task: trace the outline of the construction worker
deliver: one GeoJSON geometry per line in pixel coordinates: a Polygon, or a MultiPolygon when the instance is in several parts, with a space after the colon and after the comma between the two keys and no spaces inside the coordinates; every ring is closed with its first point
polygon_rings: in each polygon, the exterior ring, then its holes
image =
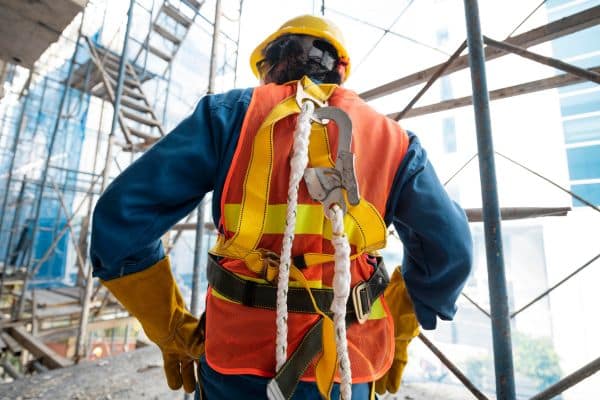
{"type": "Polygon", "coordinates": [[[455,302],[471,270],[471,239],[464,212],[448,197],[417,137],[368,106],[353,92],[341,87],[351,72],[351,61],[339,29],[331,21],[313,16],[300,16],[285,23],[251,54],[251,68],[262,84],[257,87],[203,97],[193,113],[115,179],[98,201],[94,215],[91,251],[94,273],[142,325],[146,333],[162,350],[167,381],[170,388],[194,391],[196,384],[195,364],[199,359],[202,394],[209,399],[322,398],[369,399],[377,392],[397,390],[406,357],[406,345],[419,329],[435,329],[437,318],[451,321],[456,311],[455,302]],[[206,311],[200,321],[186,310],[159,238],[172,226],[192,211],[209,191],[213,191],[212,214],[220,235],[209,257],[206,311]],[[404,265],[393,273],[391,284],[377,250],[385,247],[388,225],[394,225],[404,245],[404,265]],[[332,310],[343,298],[342,311],[332,310]]]}

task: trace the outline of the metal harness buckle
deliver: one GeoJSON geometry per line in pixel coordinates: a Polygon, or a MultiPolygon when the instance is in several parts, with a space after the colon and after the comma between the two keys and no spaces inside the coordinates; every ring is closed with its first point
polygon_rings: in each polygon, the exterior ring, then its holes
{"type": "Polygon", "coordinates": [[[360,324],[364,324],[369,318],[371,310],[372,305],[367,282],[363,281],[358,284],[352,289],[352,299],[354,310],[357,320],[360,324]]]}
{"type": "Polygon", "coordinates": [[[275,282],[278,276],[278,271],[280,263],[280,258],[278,254],[269,250],[263,249],[257,249],[261,253],[262,263],[262,270],[260,274],[261,278],[267,281],[272,284],[275,282]]]}

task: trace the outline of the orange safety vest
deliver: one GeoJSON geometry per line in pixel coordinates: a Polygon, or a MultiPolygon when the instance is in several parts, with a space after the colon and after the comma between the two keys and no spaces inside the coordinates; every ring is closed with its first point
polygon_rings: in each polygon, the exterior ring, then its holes
{"type": "MultiPolygon", "coordinates": [[[[265,263],[264,250],[279,254],[282,246],[282,234],[284,230],[293,138],[299,108],[295,102],[296,81],[283,85],[268,84],[255,89],[243,123],[239,139],[222,193],[221,204],[220,236],[211,253],[222,256],[220,265],[243,279],[267,283],[261,269],[265,263]]],[[[301,82],[306,92],[332,106],[342,108],[350,117],[353,124],[352,150],[356,160],[355,170],[361,198],[359,205],[349,207],[344,221],[352,252],[351,273],[351,286],[368,279],[374,271],[367,255],[386,246],[386,227],[382,219],[395,174],[408,148],[408,135],[398,124],[374,111],[354,93],[336,85],[316,85],[304,77],[301,82]]],[[[230,300],[210,287],[206,307],[206,360],[212,368],[223,374],[249,374],[272,378],[275,373],[275,354],[276,320],[275,311],[248,307],[230,300]]],[[[322,205],[310,198],[303,180],[298,195],[297,222],[291,257],[302,255],[308,267],[301,270],[312,288],[332,288],[334,247],[330,243],[331,225],[324,215],[322,205]]],[[[382,295],[373,305],[369,319],[363,324],[351,324],[347,331],[348,344],[353,383],[373,382],[382,376],[391,365],[394,351],[394,327],[385,300],[382,295]]],[[[313,122],[309,147],[309,167],[333,167],[337,146],[337,127],[331,122],[325,126],[313,122]]],[[[318,314],[290,313],[288,317],[288,356],[293,353],[307,332],[319,318],[318,314]]],[[[315,381],[314,365],[310,365],[301,379],[307,381],[315,381]]],[[[291,281],[289,286],[301,286],[298,282],[291,281]]]]}

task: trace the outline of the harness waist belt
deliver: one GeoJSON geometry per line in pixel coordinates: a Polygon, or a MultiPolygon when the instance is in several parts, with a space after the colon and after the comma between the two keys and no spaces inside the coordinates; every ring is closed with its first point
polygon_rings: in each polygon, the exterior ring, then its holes
{"type": "MultiPolygon", "coordinates": [[[[220,294],[230,300],[247,306],[268,309],[276,311],[277,286],[269,284],[264,284],[244,279],[229,271],[220,265],[216,256],[209,254],[207,269],[207,276],[209,285],[220,294]]],[[[374,273],[369,279],[358,284],[353,288],[346,307],[346,323],[363,322],[367,319],[374,301],[383,293],[389,282],[389,277],[385,268],[382,258],[378,257],[374,273]]],[[[304,287],[288,287],[288,312],[315,314],[315,310],[309,295],[304,287]]],[[[330,317],[334,314],[329,311],[333,298],[333,289],[312,288],[311,292],[319,308],[330,317]]]]}

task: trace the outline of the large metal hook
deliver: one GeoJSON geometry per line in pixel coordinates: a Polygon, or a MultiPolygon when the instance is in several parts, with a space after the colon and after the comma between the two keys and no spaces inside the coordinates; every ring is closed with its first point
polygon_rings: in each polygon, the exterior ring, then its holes
{"type": "Polygon", "coordinates": [[[315,109],[314,116],[317,121],[333,120],[338,125],[338,149],[335,168],[306,168],[304,177],[310,195],[313,199],[322,203],[327,210],[336,203],[346,214],[347,210],[346,199],[342,189],[346,190],[347,201],[352,205],[357,205],[360,199],[354,164],[354,155],[351,151],[352,129],[352,123],[348,114],[338,107],[320,107],[315,109]]]}

